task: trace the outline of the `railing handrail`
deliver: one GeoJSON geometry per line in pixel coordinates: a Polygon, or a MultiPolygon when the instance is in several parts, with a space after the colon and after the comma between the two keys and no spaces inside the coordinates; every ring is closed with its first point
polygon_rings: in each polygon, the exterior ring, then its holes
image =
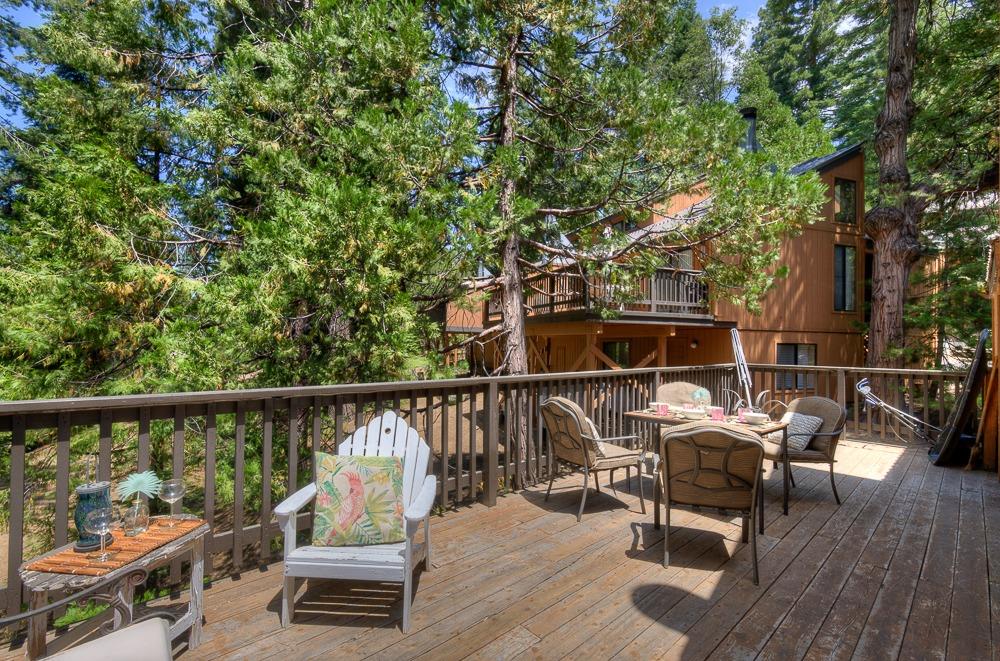
{"type": "Polygon", "coordinates": [[[485,386],[495,382],[499,385],[579,379],[615,374],[615,376],[648,374],[658,372],[681,373],[733,367],[732,363],[706,365],[641,368],[483,377],[471,377],[435,380],[424,380],[247,389],[160,393],[111,396],[89,396],[69,398],[0,401],[0,417],[38,413],[51,413],[196,404],[249,401],[253,400],[303,398],[405,391],[418,391],[485,386]]]}
{"type": "MultiPolygon", "coordinates": [[[[376,393],[406,390],[420,390],[483,386],[495,381],[498,385],[587,378],[610,374],[623,375],[663,372],[681,373],[707,369],[734,367],[733,362],[716,364],[570,372],[482,377],[470,377],[434,380],[422,380],[245,389],[159,393],[110,396],[90,396],[67,398],[0,401],[0,417],[33,413],[53,413],[86,411],[102,409],[128,408],[245,401],[278,398],[282,399],[376,393]]],[[[911,376],[957,376],[965,373],[958,370],[930,370],[883,368],[872,368],[861,366],[812,366],[751,363],[750,368],[777,371],[823,372],[838,371],[911,376]]]]}
{"type": "Polygon", "coordinates": [[[867,374],[880,374],[910,376],[947,376],[966,375],[965,371],[959,370],[887,368],[877,368],[862,366],[823,366],[787,365],[764,363],[751,363],[747,365],[753,369],[781,371],[824,372],[836,371],[855,372],[863,372],[867,374]]]}

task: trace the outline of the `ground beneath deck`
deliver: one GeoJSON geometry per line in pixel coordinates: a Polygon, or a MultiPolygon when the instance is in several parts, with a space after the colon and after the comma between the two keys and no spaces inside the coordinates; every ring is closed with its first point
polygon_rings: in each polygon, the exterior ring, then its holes
{"type": "Polygon", "coordinates": [[[780,471],[768,471],[765,537],[759,539],[760,586],[751,584],[749,548],[741,542],[738,521],[674,510],[671,531],[671,568],[662,568],[663,532],[653,530],[651,501],[642,516],[637,496],[626,493],[620,470],[617,496],[602,485],[603,496],[589,496],[582,523],[575,519],[582,479],[578,473],[559,479],[548,503],[541,487],[503,497],[494,509],[475,505],[432,519],[434,570],[418,573],[411,633],[404,636],[398,626],[402,614],[398,588],[374,584],[314,581],[300,589],[294,625],[282,631],[278,622],[281,564],[215,583],[206,593],[204,642],[196,651],[181,651],[181,658],[464,658],[496,659],[527,658],[781,658],[878,657],[979,659],[996,658],[1000,643],[1000,569],[988,559],[1000,557],[1000,485],[987,473],[934,467],[927,461],[924,448],[846,441],[838,449],[837,479],[843,505],[835,505],[826,470],[798,466],[789,517],[780,515],[780,471]]]}

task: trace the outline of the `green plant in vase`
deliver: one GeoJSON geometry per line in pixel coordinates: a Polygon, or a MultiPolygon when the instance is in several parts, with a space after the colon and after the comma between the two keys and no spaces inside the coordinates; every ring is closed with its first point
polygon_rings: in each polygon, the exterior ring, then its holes
{"type": "Polygon", "coordinates": [[[139,473],[134,473],[121,480],[116,491],[120,501],[124,503],[131,498],[131,503],[126,506],[122,516],[122,525],[125,536],[134,536],[146,530],[149,525],[149,506],[142,496],[147,499],[156,497],[159,493],[162,481],[152,470],[139,473]]]}

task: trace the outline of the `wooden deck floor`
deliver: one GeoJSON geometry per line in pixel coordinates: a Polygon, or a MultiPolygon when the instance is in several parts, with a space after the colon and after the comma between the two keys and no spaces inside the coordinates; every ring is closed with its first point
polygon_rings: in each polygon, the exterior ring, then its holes
{"type": "Polygon", "coordinates": [[[679,511],[674,512],[670,569],[661,567],[663,532],[653,530],[651,502],[646,516],[639,513],[638,498],[621,491],[590,498],[582,522],[575,521],[581,475],[559,479],[548,504],[540,488],[502,498],[498,507],[470,506],[432,520],[435,570],[419,573],[410,635],[400,633],[401,605],[395,587],[358,583],[314,582],[300,589],[294,626],[282,631],[278,622],[281,565],[218,582],[206,591],[206,623],[203,646],[193,651],[178,650],[182,658],[414,658],[719,658],[997,658],[1000,647],[1000,570],[989,558],[1000,558],[1000,485],[986,473],[931,467],[922,449],[854,441],[841,445],[837,476],[843,506],[835,505],[825,471],[798,466],[790,516],[780,515],[780,473],[768,474],[765,536],[759,540],[760,587],[751,584],[749,548],[740,543],[740,527],[731,520],[679,511]]]}

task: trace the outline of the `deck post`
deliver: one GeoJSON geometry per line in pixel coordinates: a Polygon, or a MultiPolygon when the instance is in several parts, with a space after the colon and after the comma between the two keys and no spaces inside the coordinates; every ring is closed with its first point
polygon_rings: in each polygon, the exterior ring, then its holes
{"type": "Polygon", "coordinates": [[[841,368],[837,368],[836,373],[837,403],[842,407],[846,409],[846,370],[841,368]]]}
{"type": "Polygon", "coordinates": [[[499,409],[498,386],[496,380],[491,380],[488,386],[486,402],[486,424],[484,449],[486,465],[485,484],[485,504],[490,507],[496,505],[498,486],[498,452],[499,422],[498,417],[499,409]]]}

